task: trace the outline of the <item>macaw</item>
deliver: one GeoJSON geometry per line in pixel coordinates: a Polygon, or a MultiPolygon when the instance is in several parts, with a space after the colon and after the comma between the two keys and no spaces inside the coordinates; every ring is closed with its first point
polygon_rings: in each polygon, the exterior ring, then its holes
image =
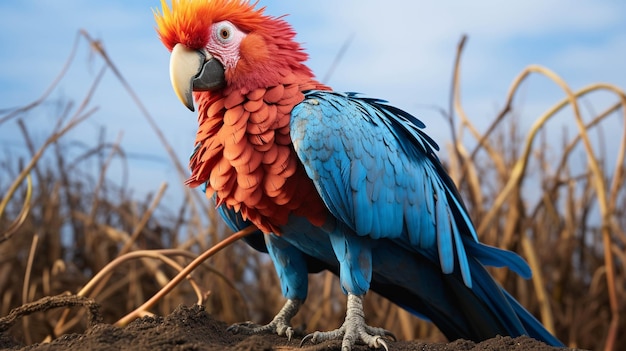
{"type": "Polygon", "coordinates": [[[563,345],[489,275],[484,265],[508,267],[526,279],[532,275],[529,267],[518,254],[481,244],[458,191],[436,155],[439,146],[423,131],[425,125],[412,115],[381,100],[336,91],[316,80],[305,63],[307,56],[284,17],[267,16],[262,8],[241,0],[172,0],[171,7],[163,0],[160,9],[154,11],[159,38],[170,52],[170,76],[174,92],[190,111],[198,110],[198,127],[187,186],[202,186],[228,225],[237,231],[253,223],[259,230],[246,241],[255,248],[270,254],[287,302],[268,325],[236,324],[230,330],[249,334],[271,331],[291,338],[294,332],[289,323],[306,299],[308,273],[328,270],[338,275],[347,300],[345,322],[335,331],[309,333],[303,340],[315,343],[332,339],[342,339],[342,350],[350,350],[356,342],[388,349],[389,331],[366,325],[361,299],[371,289],[414,314],[433,321],[449,340],[463,338],[479,341],[498,335],[528,335],[552,345],[563,345]]]}

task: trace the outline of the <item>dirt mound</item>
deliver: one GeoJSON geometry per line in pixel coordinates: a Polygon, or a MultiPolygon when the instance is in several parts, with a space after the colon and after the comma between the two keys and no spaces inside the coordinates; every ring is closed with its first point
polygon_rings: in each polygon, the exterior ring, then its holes
{"type": "MultiPolygon", "coordinates": [[[[230,350],[234,351],[253,350],[328,350],[340,350],[340,341],[335,341],[322,343],[317,345],[307,345],[299,349],[300,337],[289,341],[284,337],[273,335],[259,335],[253,336],[235,335],[226,331],[227,324],[214,318],[206,312],[202,306],[185,307],[180,305],[173,313],[165,317],[146,317],[138,319],[123,328],[101,323],[95,325],[82,334],[73,334],[65,335],[47,344],[36,344],[25,347],[4,333],[0,333],[0,348],[10,350],[142,350],[150,351],[169,350],[230,350]]],[[[395,351],[410,350],[558,350],[529,337],[497,337],[477,344],[466,340],[460,340],[450,343],[429,343],[417,341],[406,341],[390,342],[390,349],[395,351]]],[[[358,345],[354,350],[372,350],[365,346],[358,345]]]]}

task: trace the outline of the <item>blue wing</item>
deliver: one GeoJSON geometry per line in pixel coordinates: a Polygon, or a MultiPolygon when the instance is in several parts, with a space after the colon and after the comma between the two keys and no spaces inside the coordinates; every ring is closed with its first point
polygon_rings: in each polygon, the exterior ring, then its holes
{"type": "Polygon", "coordinates": [[[352,93],[343,94],[334,92],[311,91],[306,93],[306,99],[292,110],[291,133],[295,150],[329,210],[341,222],[357,234],[375,239],[385,238],[391,239],[415,250],[439,263],[444,273],[452,273],[458,264],[465,284],[471,288],[472,282],[466,249],[467,245],[475,247],[487,264],[499,266],[506,265],[525,278],[532,275],[526,263],[514,253],[489,247],[478,243],[476,232],[456,188],[435,154],[438,145],[420,129],[425,125],[413,116],[380,100],[364,98],[352,93]]]}

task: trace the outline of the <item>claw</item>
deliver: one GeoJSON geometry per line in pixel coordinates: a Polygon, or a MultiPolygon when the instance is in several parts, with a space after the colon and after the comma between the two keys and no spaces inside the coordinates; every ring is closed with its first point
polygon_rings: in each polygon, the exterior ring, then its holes
{"type": "Polygon", "coordinates": [[[303,347],[305,343],[309,340],[312,340],[313,336],[314,333],[310,333],[303,337],[299,346],[301,348],[303,347]]]}
{"type": "Polygon", "coordinates": [[[394,342],[398,340],[397,338],[392,332],[385,330],[385,334],[384,336],[388,338],[392,341],[394,341],[394,342]]]}
{"type": "Polygon", "coordinates": [[[389,351],[386,338],[396,339],[394,334],[384,329],[372,327],[365,324],[364,315],[362,307],[362,301],[360,296],[348,294],[348,306],[344,323],[340,328],[332,331],[322,332],[317,331],[305,336],[300,343],[300,348],[308,341],[314,344],[329,340],[342,339],[341,351],[350,351],[356,342],[361,342],[372,348],[383,348],[387,351],[389,351]]]}
{"type": "Polygon", "coordinates": [[[290,325],[290,321],[297,312],[302,304],[302,301],[298,300],[287,300],[287,301],[283,307],[270,323],[266,325],[260,325],[250,322],[246,322],[234,324],[228,327],[227,331],[237,334],[240,333],[250,335],[268,333],[274,333],[280,336],[286,336],[290,342],[295,332],[290,325]]]}
{"type": "Polygon", "coordinates": [[[375,338],[375,342],[376,346],[374,347],[378,348],[382,347],[386,350],[384,351],[389,351],[389,350],[388,346],[386,342],[382,337],[379,336],[375,338]]]}
{"type": "Polygon", "coordinates": [[[387,338],[389,340],[393,341],[397,341],[397,337],[391,332],[387,330],[382,328],[378,328],[369,326],[365,326],[366,331],[370,334],[375,335],[376,335],[387,338]]]}

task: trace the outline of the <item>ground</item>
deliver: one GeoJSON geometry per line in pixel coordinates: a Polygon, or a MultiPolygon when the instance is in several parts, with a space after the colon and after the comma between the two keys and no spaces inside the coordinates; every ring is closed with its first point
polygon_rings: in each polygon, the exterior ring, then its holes
{"type": "MultiPolygon", "coordinates": [[[[171,314],[165,317],[146,317],[138,319],[123,328],[101,323],[95,325],[82,334],[65,335],[47,344],[37,344],[25,347],[5,334],[0,333],[0,348],[4,350],[119,350],[155,351],[164,350],[197,350],[208,351],[219,350],[234,351],[279,350],[283,351],[296,350],[310,351],[319,350],[331,351],[340,349],[340,341],[327,342],[317,345],[307,345],[299,349],[300,338],[289,341],[284,337],[273,335],[261,335],[251,336],[235,335],[226,331],[228,324],[215,319],[200,306],[186,307],[181,305],[171,314]]],[[[458,340],[451,343],[431,343],[416,341],[407,341],[389,342],[390,351],[419,350],[429,351],[450,350],[558,350],[529,337],[497,337],[480,343],[463,340],[458,340]]],[[[364,346],[360,345],[355,347],[355,351],[372,350],[364,346]]]]}

